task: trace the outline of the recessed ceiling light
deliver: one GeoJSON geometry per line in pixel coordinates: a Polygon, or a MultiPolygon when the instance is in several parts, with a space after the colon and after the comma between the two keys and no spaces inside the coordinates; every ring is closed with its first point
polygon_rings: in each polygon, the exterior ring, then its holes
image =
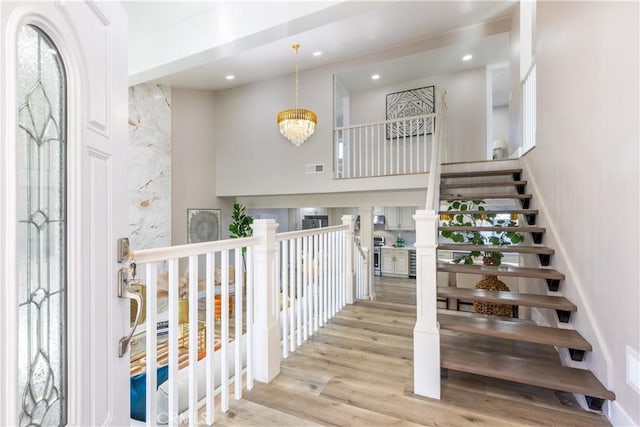
{"type": "Polygon", "coordinates": [[[231,80],[235,79],[235,76],[231,74],[230,74],[225,77],[227,80],[231,80]]]}
{"type": "Polygon", "coordinates": [[[316,51],[311,54],[315,57],[321,56],[322,55],[322,51],[316,51]]]}
{"type": "Polygon", "coordinates": [[[380,79],[380,75],[378,74],[373,74],[371,77],[372,80],[376,80],[380,79]]]}
{"type": "Polygon", "coordinates": [[[463,62],[464,61],[468,61],[472,59],[474,57],[470,54],[467,54],[462,57],[463,62]]]}

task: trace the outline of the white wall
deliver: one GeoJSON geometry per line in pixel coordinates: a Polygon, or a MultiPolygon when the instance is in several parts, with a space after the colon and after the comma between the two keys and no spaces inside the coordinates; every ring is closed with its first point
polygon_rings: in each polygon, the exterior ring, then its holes
{"type": "Polygon", "coordinates": [[[228,229],[233,201],[216,197],[216,175],[215,168],[216,162],[215,129],[219,122],[216,117],[215,104],[215,95],[213,91],[194,90],[173,88],[172,93],[173,106],[172,125],[172,167],[174,172],[172,182],[172,245],[187,243],[187,208],[222,209],[221,239],[228,238],[228,229]]]}
{"type": "Polygon", "coordinates": [[[129,88],[129,158],[128,181],[129,207],[129,236],[132,249],[144,249],[168,246],[171,244],[171,177],[171,91],[169,87],[152,84],[141,84],[129,88]]]}
{"type": "Polygon", "coordinates": [[[400,84],[384,86],[375,89],[351,93],[351,124],[355,124],[382,121],[386,119],[386,95],[390,93],[433,85],[446,89],[448,106],[447,115],[447,161],[454,162],[485,159],[486,93],[486,72],[484,68],[471,70],[442,76],[434,76],[400,84]]]}
{"type": "Polygon", "coordinates": [[[280,110],[295,107],[293,75],[260,82],[228,90],[216,92],[216,121],[225,125],[216,127],[215,138],[217,150],[216,177],[216,193],[220,196],[238,195],[243,196],[286,194],[328,193],[406,188],[425,188],[427,180],[426,175],[399,176],[380,178],[333,180],[333,68],[326,67],[305,72],[300,74],[300,106],[314,111],[318,116],[318,123],[315,134],[300,147],[295,147],[279,133],[276,117],[280,110]],[[311,163],[324,163],[325,174],[307,174],[305,167],[311,163]]]}
{"type": "Polygon", "coordinates": [[[524,158],[536,194],[535,205],[543,209],[539,224],[549,229],[544,243],[557,247],[557,255],[553,257],[553,266],[568,275],[561,288],[568,298],[579,305],[571,323],[594,345],[594,350],[587,358],[586,365],[618,396],[610,409],[610,418],[615,425],[640,425],[640,395],[626,383],[626,346],[640,351],[639,283],[638,279],[639,241],[638,211],[639,203],[639,55],[639,4],[635,2],[538,2],[537,17],[537,147],[524,158]]]}

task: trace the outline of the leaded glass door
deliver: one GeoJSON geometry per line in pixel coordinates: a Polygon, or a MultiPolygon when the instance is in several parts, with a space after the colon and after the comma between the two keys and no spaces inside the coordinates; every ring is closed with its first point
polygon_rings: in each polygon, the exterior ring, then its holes
{"type": "Polygon", "coordinates": [[[58,50],[51,40],[37,26],[25,25],[20,30],[18,38],[18,78],[17,82],[18,136],[16,147],[18,175],[17,184],[17,280],[19,296],[18,351],[18,389],[21,393],[19,425],[66,425],[67,370],[66,343],[67,276],[66,271],[66,153],[67,143],[66,126],[67,110],[65,69],[58,50]]]}
{"type": "Polygon", "coordinates": [[[0,425],[124,425],[129,423],[129,391],[128,358],[117,358],[118,339],[128,331],[128,302],[116,296],[116,240],[127,232],[126,172],[127,105],[126,42],[126,15],[120,4],[103,2],[0,2],[0,7],[0,200],[0,334],[3,343],[0,353],[0,425]]]}

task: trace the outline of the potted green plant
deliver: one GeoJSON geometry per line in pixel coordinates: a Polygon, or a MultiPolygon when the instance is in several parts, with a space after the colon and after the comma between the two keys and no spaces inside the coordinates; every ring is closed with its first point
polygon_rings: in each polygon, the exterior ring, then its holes
{"type": "MultiPolygon", "coordinates": [[[[238,203],[234,203],[231,217],[232,221],[228,228],[230,234],[230,238],[239,238],[250,237],[252,234],[253,217],[252,217],[246,213],[246,208],[242,205],[238,203]]],[[[246,261],[245,256],[247,248],[243,247],[242,249],[243,265],[245,272],[246,270],[246,261]]]]}
{"type": "MultiPolygon", "coordinates": [[[[496,214],[485,209],[486,202],[482,200],[453,200],[448,203],[447,213],[441,215],[441,226],[446,228],[441,230],[440,235],[457,243],[465,243],[475,245],[490,245],[496,247],[505,247],[523,242],[523,235],[506,228],[518,226],[514,218],[504,219],[498,218],[496,214]],[[506,230],[486,231],[477,231],[468,227],[505,227],[506,230]]],[[[457,255],[452,261],[456,263],[474,264],[475,259],[482,257],[483,264],[497,266],[501,265],[504,252],[493,249],[491,250],[474,250],[457,255]]],[[[512,312],[512,306],[474,301],[474,307],[476,312],[488,314],[495,314],[510,317],[512,312]]],[[[476,288],[497,291],[509,291],[508,287],[494,275],[483,275],[483,279],[476,284],[476,288]]]]}

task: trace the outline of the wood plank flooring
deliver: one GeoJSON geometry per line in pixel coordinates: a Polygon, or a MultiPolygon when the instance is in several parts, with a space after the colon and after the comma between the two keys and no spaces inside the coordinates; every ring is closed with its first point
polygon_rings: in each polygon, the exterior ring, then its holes
{"type": "MultiPolygon", "coordinates": [[[[443,380],[441,401],[413,395],[413,362],[412,337],[415,318],[415,280],[376,278],[376,301],[359,303],[348,306],[298,350],[282,362],[280,375],[269,384],[256,383],[254,390],[245,392],[242,401],[231,400],[229,412],[216,414],[216,426],[305,426],[328,425],[351,426],[471,426],[602,426],[611,425],[599,414],[586,412],[579,408],[571,395],[558,396],[552,391],[453,371],[443,380]]],[[[464,345],[471,349],[489,349],[497,344],[491,342],[492,338],[477,340],[460,333],[442,331],[443,346],[464,345]]],[[[548,348],[538,348],[540,360],[558,360],[555,352],[548,348]]],[[[514,353],[529,351],[534,344],[512,343],[514,353]]]]}

